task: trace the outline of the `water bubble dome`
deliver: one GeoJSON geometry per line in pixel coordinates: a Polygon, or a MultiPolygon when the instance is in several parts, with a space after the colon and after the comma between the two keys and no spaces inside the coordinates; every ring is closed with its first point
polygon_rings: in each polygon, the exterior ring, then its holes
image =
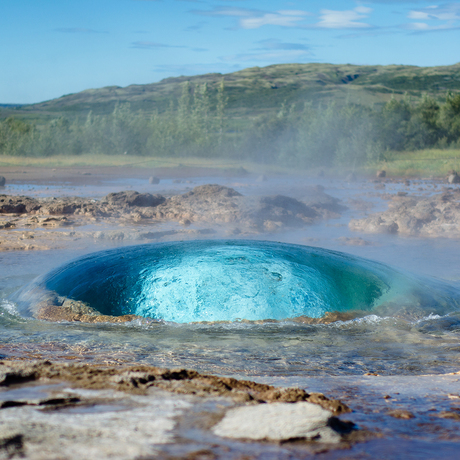
{"type": "Polygon", "coordinates": [[[427,286],[425,282],[380,263],[351,256],[347,254],[313,247],[260,241],[230,240],[206,240],[142,245],[108,250],[91,254],[68,263],[41,277],[18,296],[20,312],[33,315],[41,300],[36,292],[52,292],[59,296],[85,303],[103,315],[133,315],[176,323],[188,323],[205,321],[280,320],[301,317],[320,318],[328,312],[372,311],[380,306],[397,302],[423,303],[434,312],[444,310],[450,301],[443,292],[427,286]]]}

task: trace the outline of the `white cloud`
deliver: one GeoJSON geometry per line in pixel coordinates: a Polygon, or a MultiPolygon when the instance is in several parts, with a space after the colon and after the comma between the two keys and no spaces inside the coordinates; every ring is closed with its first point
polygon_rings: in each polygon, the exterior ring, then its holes
{"type": "Polygon", "coordinates": [[[425,20],[430,18],[428,17],[430,17],[428,13],[421,11],[410,11],[409,15],[407,16],[411,19],[420,19],[425,20]]]}
{"type": "Polygon", "coordinates": [[[362,7],[354,8],[356,9],[343,11],[329,10],[324,9],[320,11],[320,20],[316,25],[316,27],[330,29],[366,28],[372,27],[370,25],[359,21],[367,17],[372,12],[372,8],[362,7]]]}
{"type": "Polygon", "coordinates": [[[424,23],[415,22],[407,25],[408,30],[409,29],[416,30],[426,30],[430,29],[430,26],[428,24],[424,23]]]}
{"type": "Polygon", "coordinates": [[[251,52],[222,57],[222,60],[226,61],[249,62],[260,62],[268,64],[273,63],[283,63],[302,62],[312,59],[312,54],[309,46],[304,44],[283,42],[277,39],[267,39],[258,42],[259,46],[249,51],[251,52]]]}
{"type": "Polygon", "coordinates": [[[409,11],[408,19],[413,19],[418,21],[402,25],[404,28],[416,31],[437,31],[455,29],[459,28],[460,14],[460,3],[449,3],[451,4],[437,5],[433,5],[423,8],[409,11]]]}
{"type": "Polygon", "coordinates": [[[373,11],[372,8],[361,6],[359,6],[354,9],[357,13],[365,14],[369,14],[373,11]]]}
{"type": "Polygon", "coordinates": [[[284,27],[297,27],[299,24],[309,13],[302,11],[295,11],[283,10],[272,13],[268,13],[258,16],[240,19],[240,27],[244,29],[252,29],[259,28],[265,25],[272,25],[284,27]]]}
{"type": "Polygon", "coordinates": [[[217,7],[212,10],[207,11],[203,10],[193,10],[192,13],[207,16],[217,17],[222,16],[232,17],[238,19],[238,28],[247,29],[256,29],[267,25],[271,25],[283,27],[302,27],[301,23],[308,16],[312,14],[308,12],[300,10],[281,10],[273,12],[269,12],[260,10],[234,7],[217,7]]]}

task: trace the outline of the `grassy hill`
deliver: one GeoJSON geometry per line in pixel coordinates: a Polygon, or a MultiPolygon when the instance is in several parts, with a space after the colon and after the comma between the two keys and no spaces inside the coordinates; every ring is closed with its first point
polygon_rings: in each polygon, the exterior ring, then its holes
{"type": "Polygon", "coordinates": [[[335,166],[353,169],[387,160],[396,161],[393,152],[418,151],[425,149],[460,150],[460,64],[450,66],[425,68],[410,66],[364,66],[321,64],[287,64],[251,68],[228,74],[209,74],[191,77],[168,78],[157,83],[86,90],[37,104],[20,106],[0,105],[0,156],[41,157],[99,155],[124,155],[149,157],[157,159],[185,158],[222,159],[314,168],[335,166]]]}
{"type": "Polygon", "coordinates": [[[278,109],[283,102],[290,104],[294,102],[311,101],[315,103],[332,100],[345,103],[354,103],[373,107],[385,104],[392,98],[401,99],[406,93],[417,102],[425,93],[440,101],[444,100],[447,91],[460,92],[460,63],[451,66],[433,67],[399,66],[366,66],[323,64],[285,64],[250,68],[227,74],[214,73],[190,77],[168,78],[156,83],[123,87],[113,86],[88,90],[36,104],[13,107],[0,106],[0,118],[12,115],[28,118],[54,118],[60,115],[70,116],[87,114],[90,110],[95,114],[107,114],[112,112],[115,104],[129,102],[132,110],[161,113],[167,109],[172,101],[177,101],[182,91],[182,84],[188,80],[192,86],[207,83],[211,95],[216,95],[218,86],[223,78],[228,99],[227,108],[235,115],[257,115],[264,112],[278,109]]]}

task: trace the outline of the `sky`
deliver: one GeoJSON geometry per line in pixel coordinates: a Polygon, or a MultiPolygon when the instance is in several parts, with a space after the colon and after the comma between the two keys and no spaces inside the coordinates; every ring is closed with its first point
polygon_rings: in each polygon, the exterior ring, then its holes
{"type": "Polygon", "coordinates": [[[307,1],[253,0],[0,0],[0,103],[32,103],[48,100],[87,89],[108,86],[153,83],[172,76],[188,76],[214,72],[228,73],[250,67],[286,63],[320,63],[374,65],[400,64],[422,66],[451,65],[460,62],[460,2],[447,2],[416,0],[320,0],[307,1]]]}

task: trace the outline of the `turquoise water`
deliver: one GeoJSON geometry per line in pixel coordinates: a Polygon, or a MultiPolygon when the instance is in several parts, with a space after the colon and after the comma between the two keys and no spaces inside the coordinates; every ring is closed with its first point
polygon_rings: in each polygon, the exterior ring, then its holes
{"type": "Polygon", "coordinates": [[[459,294],[445,286],[436,285],[390,268],[386,265],[338,252],[305,246],[259,241],[213,240],[142,245],[98,252],[83,257],[66,264],[41,277],[17,296],[18,309],[23,314],[30,315],[50,291],[64,297],[83,302],[102,314],[115,316],[132,314],[156,320],[179,323],[230,321],[285,320],[299,317],[320,318],[328,312],[375,312],[384,309],[396,312],[404,307],[416,311],[425,310],[427,314],[445,314],[456,309],[459,294]]]}

